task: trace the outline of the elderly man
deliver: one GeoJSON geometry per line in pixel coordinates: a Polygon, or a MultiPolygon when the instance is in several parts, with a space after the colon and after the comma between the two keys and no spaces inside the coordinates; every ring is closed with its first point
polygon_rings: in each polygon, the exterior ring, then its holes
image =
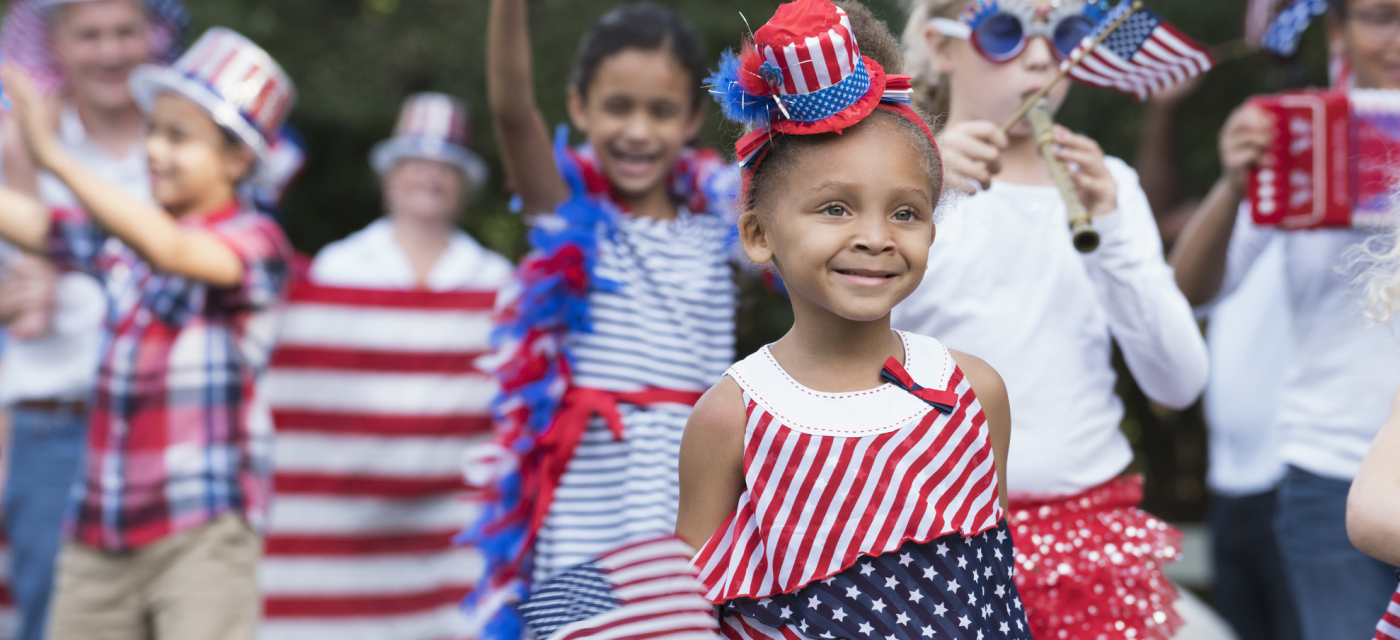
{"type": "MultiPolygon", "coordinates": [[[[13,553],[12,587],[21,619],[17,640],[38,640],[43,637],[64,513],[85,446],[86,402],[102,342],[100,326],[105,313],[104,295],[96,279],[77,273],[57,274],[38,257],[11,255],[0,276],[0,320],[11,321],[12,335],[0,373],[0,399],[14,416],[10,453],[12,466],[4,496],[4,523],[13,553]]],[[[149,180],[143,144],[144,121],[128,87],[128,75],[139,65],[166,56],[187,21],[182,7],[170,0],[18,0],[11,3],[0,39],[0,54],[23,67],[54,93],[60,139],[70,154],[99,176],[129,193],[149,200],[149,180]]],[[[11,122],[5,122],[3,172],[7,185],[36,194],[53,207],[77,204],[71,193],[52,175],[36,173],[11,122]]]]}

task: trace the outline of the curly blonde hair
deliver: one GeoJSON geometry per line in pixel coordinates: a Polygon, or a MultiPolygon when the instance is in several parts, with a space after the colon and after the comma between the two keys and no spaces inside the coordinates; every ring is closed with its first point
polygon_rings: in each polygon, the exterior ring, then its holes
{"type": "Polygon", "coordinates": [[[1389,232],[1373,235],[1365,242],[1355,247],[1350,253],[1346,271],[1358,274],[1352,282],[1364,296],[1365,310],[1367,317],[1378,322],[1385,322],[1391,319],[1400,308],[1400,225],[1395,225],[1389,232]]]}
{"type": "Polygon", "coordinates": [[[947,78],[937,67],[925,40],[925,31],[930,20],[934,18],[956,19],[967,5],[967,0],[907,0],[910,17],[903,31],[901,40],[904,53],[904,72],[913,77],[914,99],[925,112],[935,116],[935,120],[941,122],[948,112],[947,78]]]}

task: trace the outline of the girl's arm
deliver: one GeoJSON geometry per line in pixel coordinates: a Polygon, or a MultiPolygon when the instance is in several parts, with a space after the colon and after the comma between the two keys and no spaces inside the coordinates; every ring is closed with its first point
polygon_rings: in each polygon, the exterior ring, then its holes
{"type": "Polygon", "coordinates": [[[1388,564],[1400,566],[1400,391],[1398,389],[1391,413],[1364,459],[1360,470],[1352,484],[1347,501],[1346,522],[1349,538],[1357,549],[1388,564]]]}
{"type": "Polygon", "coordinates": [[[1011,430],[1011,416],[1008,396],[1004,382],[996,370],[980,358],[959,351],[949,350],[957,365],[967,378],[981,406],[986,419],[994,455],[998,482],[999,500],[1004,513],[1008,511],[1006,466],[1011,430]]]}
{"type": "Polygon", "coordinates": [[[706,393],[693,409],[682,438],[679,463],[680,483],[680,496],[676,535],[697,549],[703,546],[735,510],[745,486],[743,467],[744,440],[746,421],[742,391],[735,381],[726,376],[706,393]]]}
{"type": "MultiPolygon", "coordinates": [[[[124,242],[158,270],[181,275],[220,287],[231,288],[239,285],[243,277],[243,262],[230,247],[209,231],[181,227],[173,217],[159,208],[142,202],[105,182],[87,170],[63,149],[58,142],[50,121],[51,115],[27,76],[16,67],[6,65],[0,75],[14,103],[13,114],[20,123],[30,150],[39,164],[53,173],[64,183],[98,224],[124,242]]],[[[37,238],[37,250],[42,250],[42,242],[48,228],[46,213],[42,233],[37,238]]]]}
{"type": "Polygon", "coordinates": [[[495,132],[509,185],[521,197],[523,213],[528,215],[552,211],[570,196],[569,189],[559,174],[554,160],[551,138],[537,105],[533,85],[532,61],[527,18],[526,0],[492,0],[487,36],[487,72],[488,94],[495,132]]]}
{"type": "Polygon", "coordinates": [[[1204,389],[1208,373],[1208,354],[1188,301],[1178,288],[1164,259],[1157,225],[1135,172],[1116,159],[1110,163],[1096,141],[1056,126],[1057,157],[1080,166],[1072,175],[1101,239],[1098,249],[1082,259],[1105,314],[1110,332],[1121,347],[1127,365],[1149,398],[1161,404],[1180,410],[1192,404],[1204,389]]]}

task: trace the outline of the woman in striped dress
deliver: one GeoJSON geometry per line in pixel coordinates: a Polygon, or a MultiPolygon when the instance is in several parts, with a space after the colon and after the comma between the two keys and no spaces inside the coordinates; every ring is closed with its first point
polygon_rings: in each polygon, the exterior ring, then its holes
{"type": "Polygon", "coordinates": [[[673,532],[679,496],[677,461],[682,431],[693,404],[733,360],[735,293],[729,248],[737,173],[714,152],[690,147],[703,121],[705,61],[702,46],[688,24],[669,11],[646,3],[622,6],[599,19],[585,35],[576,56],[568,103],[572,123],[587,137],[585,146],[569,149],[563,127],[552,144],[534,100],[525,0],[493,0],[489,24],[488,81],[490,103],[508,180],[531,223],[532,254],[523,262],[498,322],[496,355],[487,360],[503,387],[495,409],[500,438],[496,447],[478,452],[468,464],[469,479],[489,485],[496,498],[462,537],[483,549],[487,572],[467,604],[487,639],[518,638],[523,630],[518,608],[544,582],[633,540],[673,532]]]}
{"type": "Polygon", "coordinates": [[[727,638],[970,639],[1031,637],[1011,574],[1013,551],[1004,519],[1001,481],[1010,426],[1006,392],[997,373],[975,356],[948,350],[932,338],[890,330],[890,310],[921,283],[935,231],[934,214],[943,176],[937,147],[924,120],[907,105],[908,78],[883,72],[900,67],[898,47],[883,25],[858,4],[798,0],[781,6],[739,58],[726,58],[713,86],[730,88],[721,98],[726,114],[754,128],[738,145],[747,189],[739,229],[744,250],[755,263],[774,265],[790,292],[796,321],[788,335],[737,364],[702,398],[691,417],[681,449],[681,505],[676,534],[701,548],[693,561],[710,601],[721,605],[721,631],[727,638]],[[825,62],[784,66],[778,59],[825,62]]]}

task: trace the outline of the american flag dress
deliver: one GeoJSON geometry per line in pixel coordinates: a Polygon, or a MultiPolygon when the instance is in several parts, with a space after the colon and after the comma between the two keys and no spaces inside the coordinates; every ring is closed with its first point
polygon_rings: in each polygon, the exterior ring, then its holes
{"type": "Polygon", "coordinates": [[[1014,551],[998,500],[998,483],[986,420],[974,392],[946,348],[936,339],[900,332],[906,352],[903,367],[891,357],[884,374],[889,383],[869,391],[827,394],[805,387],[788,376],[766,347],[730,368],[727,373],[743,388],[747,419],[744,459],[746,487],[736,510],[693,559],[709,601],[721,605],[721,633],[734,640],[822,638],[859,640],[1032,638],[1012,576],[1014,551]]]}

